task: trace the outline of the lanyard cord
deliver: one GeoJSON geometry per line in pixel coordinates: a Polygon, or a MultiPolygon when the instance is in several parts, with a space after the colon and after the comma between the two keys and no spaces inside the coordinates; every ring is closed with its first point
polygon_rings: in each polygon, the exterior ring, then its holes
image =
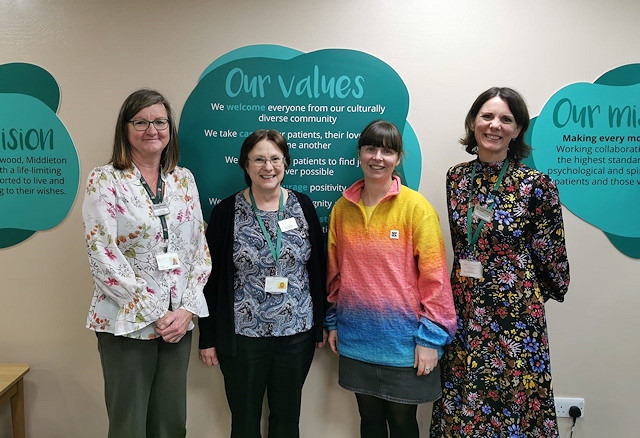
{"type": "MultiPolygon", "coordinates": [[[[467,215],[467,236],[469,247],[469,252],[470,256],[474,252],[475,245],[479,238],[480,232],[485,222],[482,218],[478,224],[475,233],[472,234],[473,198],[473,191],[475,184],[475,178],[476,166],[479,160],[476,160],[473,165],[469,191],[469,197],[467,215]]],[[[502,167],[494,188],[487,197],[487,204],[496,196],[504,176],[509,165],[509,160],[507,157],[502,167]]],[[[489,211],[493,211],[495,204],[491,203],[487,208],[489,211]]]]}
{"type": "MultiPolygon", "coordinates": [[[[144,178],[141,173],[140,180],[142,185],[149,196],[153,204],[161,204],[163,200],[163,182],[161,176],[161,170],[159,169],[157,182],[156,195],[153,194],[148,184],[144,178]]],[[[163,216],[159,216],[161,222],[163,233],[163,237],[166,242],[168,239],[168,228],[166,220],[165,215],[161,215],[163,216]]]]}
{"type": "MultiPolygon", "coordinates": [[[[250,187],[249,193],[254,213],[255,213],[263,234],[276,264],[277,266],[278,259],[281,251],[282,239],[282,232],[279,226],[277,228],[277,234],[276,245],[275,249],[271,238],[267,231],[262,218],[258,213],[258,209],[251,189],[250,187]]],[[[284,196],[281,189],[280,193],[278,213],[278,219],[281,220],[284,218],[284,196]]]]}

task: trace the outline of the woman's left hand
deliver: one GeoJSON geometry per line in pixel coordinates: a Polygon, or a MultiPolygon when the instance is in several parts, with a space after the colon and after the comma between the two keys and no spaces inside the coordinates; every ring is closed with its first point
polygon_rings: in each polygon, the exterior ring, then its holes
{"type": "Polygon", "coordinates": [[[413,367],[417,369],[417,375],[419,376],[428,374],[435,369],[438,363],[438,350],[430,348],[419,345],[416,345],[414,357],[415,357],[413,367]]]}
{"type": "Polygon", "coordinates": [[[323,329],[323,340],[320,342],[316,342],[316,348],[323,348],[327,341],[328,337],[328,333],[327,329],[323,329]]]}
{"type": "Polygon", "coordinates": [[[178,343],[186,333],[189,325],[193,317],[192,313],[183,309],[178,309],[174,311],[168,311],[160,320],[156,321],[156,332],[161,335],[164,341],[170,343],[178,343]]]}

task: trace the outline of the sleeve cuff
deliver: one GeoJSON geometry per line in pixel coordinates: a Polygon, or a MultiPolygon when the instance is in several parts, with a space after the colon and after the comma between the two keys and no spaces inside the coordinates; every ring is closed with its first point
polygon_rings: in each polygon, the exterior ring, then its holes
{"type": "Polygon", "coordinates": [[[327,311],[324,321],[323,326],[325,328],[329,331],[337,330],[337,312],[335,306],[331,306],[327,311]]]}
{"type": "Polygon", "coordinates": [[[442,328],[425,317],[420,317],[420,324],[414,335],[414,339],[416,344],[429,348],[436,349],[438,352],[439,359],[443,353],[443,347],[451,342],[452,340],[451,336],[442,328]]]}

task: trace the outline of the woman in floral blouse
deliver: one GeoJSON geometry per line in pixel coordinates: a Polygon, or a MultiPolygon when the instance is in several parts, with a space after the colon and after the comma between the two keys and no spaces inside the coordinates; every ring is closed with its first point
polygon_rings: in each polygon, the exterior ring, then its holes
{"type": "Polygon", "coordinates": [[[475,160],[452,167],[447,174],[447,196],[454,261],[451,279],[458,320],[458,332],[442,358],[443,397],[434,404],[430,437],[557,437],[558,433],[552,389],[548,338],[543,304],[550,298],[562,302],[569,286],[569,267],[566,253],[561,205],[555,184],[548,176],[523,164],[530,151],[523,139],[529,124],[529,117],[525,102],[517,92],[508,88],[491,88],[477,98],[466,117],[466,135],[461,141],[468,153],[478,155],[475,160]]]}
{"type": "Polygon", "coordinates": [[[209,250],[205,239],[202,214],[194,177],[189,170],[178,166],[179,148],[175,119],[169,104],[162,95],[152,90],[142,89],[131,94],[123,104],[117,121],[112,157],[109,164],[93,169],[88,176],[83,207],[83,216],[90,266],[93,277],[93,295],[86,326],[96,332],[105,383],[105,398],[109,421],[109,436],[138,438],[155,437],[184,437],[186,433],[186,380],[194,315],[204,317],[209,314],[202,290],[211,270],[209,250]]]}

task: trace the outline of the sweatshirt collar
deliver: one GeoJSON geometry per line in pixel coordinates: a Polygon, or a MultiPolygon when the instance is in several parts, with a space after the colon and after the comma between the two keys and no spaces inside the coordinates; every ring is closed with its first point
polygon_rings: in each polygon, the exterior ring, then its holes
{"type": "MultiPolygon", "coordinates": [[[[353,184],[343,192],[343,196],[348,200],[357,204],[360,199],[362,191],[364,187],[364,179],[360,179],[353,184]]],[[[401,181],[400,177],[396,175],[392,175],[392,181],[387,193],[383,199],[383,201],[387,199],[392,196],[399,195],[401,186],[401,181]]]]}

